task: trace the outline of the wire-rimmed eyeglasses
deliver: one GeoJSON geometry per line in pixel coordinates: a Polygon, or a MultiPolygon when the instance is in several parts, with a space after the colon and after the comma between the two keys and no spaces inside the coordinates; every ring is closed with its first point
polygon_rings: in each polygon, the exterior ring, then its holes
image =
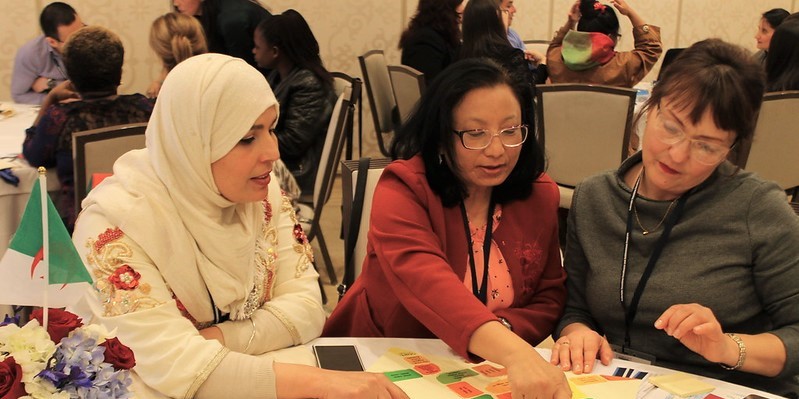
{"type": "Polygon", "coordinates": [[[528,135],[528,125],[519,125],[502,129],[494,134],[485,129],[455,130],[452,132],[459,136],[461,143],[465,148],[473,150],[481,150],[486,148],[490,145],[493,138],[497,136],[504,147],[509,148],[518,147],[524,143],[528,135]]]}

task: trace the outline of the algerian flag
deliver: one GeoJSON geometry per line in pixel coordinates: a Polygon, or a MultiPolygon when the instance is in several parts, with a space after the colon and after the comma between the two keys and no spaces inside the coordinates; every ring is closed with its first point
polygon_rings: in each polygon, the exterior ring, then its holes
{"type": "Polygon", "coordinates": [[[44,252],[43,247],[42,201],[40,184],[38,181],[33,188],[20,224],[6,252],[0,261],[0,304],[54,307],[64,307],[75,304],[89,287],[87,283],[92,283],[92,279],[71,241],[70,237],[49,196],[45,195],[47,204],[47,220],[49,243],[49,287],[45,275],[47,269],[42,261],[44,252]]]}

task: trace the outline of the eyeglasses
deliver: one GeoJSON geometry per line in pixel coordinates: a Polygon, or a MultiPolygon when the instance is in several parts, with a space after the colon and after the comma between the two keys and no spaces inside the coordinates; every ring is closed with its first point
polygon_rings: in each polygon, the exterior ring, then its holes
{"type": "Polygon", "coordinates": [[[675,121],[665,118],[660,107],[657,108],[655,137],[664,144],[675,145],[689,139],[689,147],[691,158],[704,165],[715,165],[723,161],[731,149],[735,144],[729,147],[716,143],[703,140],[688,138],[688,136],[679,126],[675,121]]]}
{"type": "Polygon", "coordinates": [[[465,148],[472,150],[481,150],[486,148],[491,144],[493,137],[498,137],[504,147],[509,148],[518,147],[524,143],[528,134],[528,125],[519,125],[503,129],[494,134],[485,129],[458,130],[454,130],[453,133],[459,136],[462,144],[465,148]]]}

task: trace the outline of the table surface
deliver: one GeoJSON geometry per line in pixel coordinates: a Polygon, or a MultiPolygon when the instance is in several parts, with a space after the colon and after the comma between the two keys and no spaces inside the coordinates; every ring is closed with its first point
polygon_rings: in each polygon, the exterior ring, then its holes
{"type": "Polygon", "coordinates": [[[9,116],[0,116],[0,157],[5,157],[18,154],[22,152],[22,146],[25,136],[25,129],[31,126],[38,113],[39,106],[31,105],[19,104],[8,102],[0,102],[0,109],[4,110],[10,108],[14,110],[13,114],[9,116]]]}
{"type": "MultiPolygon", "coordinates": [[[[364,367],[368,370],[374,364],[391,348],[402,348],[424,355],[452,358],[460,358],[443,341],[435,339],[377,338],[318,338],[305,345],[276,352],[275,360],[312,365],[316,365],[312,350],[313,345],[352,345],[356,346],[364,367]]],[[[718,380],[701,376],[695,377],[716,387],[712,394],[723,399],[741,399],[747,395],[752,394],[760,395],[766,398],[780,398],[779,396],[718,380]]],[[[633,368],[637,371],[646,371],[652,374],[675,374],[674,370],[617,359],[613,359],[609,366],[603,366],[598,361],[593,374],[612,375],[618,367],[633,368]]],[[[661,398],[665,399],[680,398],[656,388],[644,395],[639,394],[639,398],[652,399],[661,398]]],[[[550,349],[535,348],[545,359],[549,359],[550,349]]],[[[695,399],[705,398],[706,394],[689,397],[695,399]]],[[[452,398],[459,398],[456,394],[452,398]]]]}

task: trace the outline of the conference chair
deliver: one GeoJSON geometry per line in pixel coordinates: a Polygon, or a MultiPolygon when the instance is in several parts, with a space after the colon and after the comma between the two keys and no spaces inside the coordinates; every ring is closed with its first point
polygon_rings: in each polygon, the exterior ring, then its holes
{"type": "Polygon", "coordinates": [[[416,106],[425,88],[425,78],[423,73],[411,67],[403,65],[389,65],[388,70],[395,99],[398,119],[401,124],[405,122],[416,106]]]}
{"type": "Polygon", "coordinates": [[[385,156],[389,156],[389,145],[397,124],[396,103],[393,92],[386,59],[383,50],[371,50],[358,57],[366,88],[379,150],[385,156]]]}
{"type": "Polygon", "coordinates": [[[336,169],[343,150],[347,127],[351,126],[354,108],[352,101],[352,86],[345,88],[343,92],[339,95],[333,110],[326,135],[315,180],[312,204],[298,204],[301,223],[309,241],[317,240],[331,284],[337,284],[335,272],[320,224],[323,210],[330,197],[336,176],[336,169]]]}
{"type": "Polygon", "coordinates": [[[765,179],[777,182],[782,188],[790,193],[792,201],[796,201],[799,196],[799,168],[796,163],[799,140],[799,91],[786,91],[765,94],[756,124],[753,140],[739,143],[740,148],[736,152],[738,166],[756,173],[765,179]]]}
{"type": "Polygon", "coordinates": [[[537,86],[537,135],[540,145],[545,151],[548,162],[548,174],[558,184],[560,191],[560,207],[566,209],[570,208],[574,187],[585,178],[605,170],[617,168],[622,160],[626,158],[628,145],[632,129],[636,90],[632,89],[589,84],[554,84],[537,86]]]}
{"type": "Polygon", "coordinates": [[[74,186],[76,214],[81,211],[81,203],[88,193],[88,185],[93,173],[113,173],[113,165],[118,158],[129,150],[145,148],[145,131],[147,126],[147,122],[142,122],[107,127],[72,133],[72,147],[74,172],[74,186]]]}
{"type": "Polygon", "coordinates": [[[370,220],[373,194],[383,170],[390,164],[391,160],[387,158],[362,158],[363,162],[356,160],[346,160],[341,162],[343,215],[345,246],[345,270],[341,285],[338,293],[343,294],[354,282],[360,273],[367,251],[367,236],[370,220]],[[367,169],[368,165],[368,171],[364,176],[362,169],[367,169]],[[360,178],[364,179],[359,186],[360,178]]]}
{"type": "MultiPolygon", "coordinates": [[[[346,87],[352,87],[352,93],[351,101],[357,108],[357,121],[358,131],[357,135],[358,145],[358,157],[362,156],[362,103],[362,88],[363,84],[360,78],[350,76],[342,72],[331,72],[334,84],[334,90],[337,96],[342,94],[346,87]]],[[[345,159],[353,159],[354,126],[349,126],[345,150],[345,159]]],[[[352,120],[354,125],[355,114],[352,120]]]]}

